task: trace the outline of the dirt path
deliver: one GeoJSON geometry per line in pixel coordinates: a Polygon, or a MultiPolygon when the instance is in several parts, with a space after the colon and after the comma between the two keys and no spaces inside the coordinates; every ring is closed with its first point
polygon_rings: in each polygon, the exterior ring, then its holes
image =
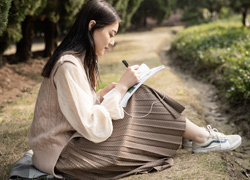
{"type": "MultiPolygon", "coordinates": [[[[206,92],[206,97],[212,96],[214,92],[209,86],[205,86],[189,77],[178,72],[175,68],[170,66],[164,52],[166,51],[173,36],[173,32],[179,31],[183,27],[175,27],[171,28],[158,28],[150,31],[135,33],[129,33],[118,35],[116,39],[117,44],[109,53],[99,60],[101,73],[102,86],[118,80],[124,70],[124,66],[120,61],[125,58],[131,65],[145,63],[150,67],[158,66],[164,63],[166,66],[165,70],[161,71],[145,82],[156,89],[169,95],[186,106],[186,109],[184,113],[187,117],[198,125],[205,126],[208,118],[206,108],[203,104],[207,104],[208,100],[201,92],[206,92]],[[212,92],[211,96],[207,92],[212,92]]],[[[40,81],[39,75],[42,67],[45,61],[41,60],[36,60],[29,64],[16,65],[10,65],[5,71],[10,73],[5,73],[3,77],[1,72],[1,78],[5,80],[10,89],[6,90],[5,84],[1,86],[3,90],[0,93],[2,97],[6,97],[4,94],[10,91],[12,82],[14,84],[14,78],[19,84],[15,86],[19,94],[12,93],[13,96],[9,102],[8,98],[0,103],[5,102],[0,114],[0,177],[7,177],[13,163],[25,153],[29,148],[27,142],[27,136],[32,118],[35,101],[40,81]],[[33,76],[29,76],[29,72],[33,72],[33,76]],[[22,91],[23,87],[29,87],[22,91]]],[[[132,176],[123,180],[137,180],[141,179],[146,180],[155,180],[172,179],[176,180],[183,179],[211,179],[215,180],[228,179],[244,179],[240,171],[241,169],[235,161],[234,156],[230,153],[191,154],[191,148],[186,149],[180,149],[174,159],[175,165],[171,168],[158,173],[132,176]]],[[[211,111],[217,109],[218,105],[210,104],[211,111]]]]}

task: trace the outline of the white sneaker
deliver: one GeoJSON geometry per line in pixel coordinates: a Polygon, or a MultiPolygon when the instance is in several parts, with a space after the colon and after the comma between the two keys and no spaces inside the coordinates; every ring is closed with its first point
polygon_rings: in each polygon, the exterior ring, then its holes
{"type": "Polygon", "coordinates": [[[193,142],[192,145],[192,152],[194,153],[198,153],[217,152],[221,152],[226,151],[233,150],[240,146],[242,140],[241,136],[237,135],[225,135],[222,133],[218,132],[218,130],[214,128],[212,129],[213,128],[209,125],[208,124],[207,128],[210,134],[210,136],[206,143],[202,143],[204,144],[193,142]]]}

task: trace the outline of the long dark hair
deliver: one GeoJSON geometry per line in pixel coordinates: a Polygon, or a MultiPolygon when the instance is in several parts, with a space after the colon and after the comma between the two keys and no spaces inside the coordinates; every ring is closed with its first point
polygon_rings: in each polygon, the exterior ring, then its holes
{"type": "Polygon", "coordinates": [[[98,58],[95,52],[95,46],[93,37],[93,33],[95,30],[103,28],[108,25],[112,24],[116,22],[120,22],[121,20],[115,9],[109,4],[104,0],[91,0],[84,5],[79,13],[77,18],[74,24],[69,32],[50,58],[44,67],[42,72],[42,76],[48,78],[50,77],[53,68],[56,63],[62,55],[67,54],[71,54],[81,59],[88,78],[88,80],[92,88],[94,89],[96,84],[96,78],[99,74],[98,67],[98,58]],[[89,30],[89,23],[91,20],[95,20],[96,24],[89,30]]]}

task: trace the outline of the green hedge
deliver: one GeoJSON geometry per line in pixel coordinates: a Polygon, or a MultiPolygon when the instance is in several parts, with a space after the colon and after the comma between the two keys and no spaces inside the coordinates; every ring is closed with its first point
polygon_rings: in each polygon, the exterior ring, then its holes
{"type": "Polygon", "coordinates": [[[209,73],[213,75],[211,80],[218,86],[221,91],[229,101],[239,104],[250,104],[250,29],[243,27],[239,17],[235,17],[225,20],[220,20],[206,24],[194,26],[185,29],[177,34],[172,43],[171,52],[176,52],[178,58],[174,59],[181,62],[182,63],[193,67],[191,69],[200,75],[209,73]]]}

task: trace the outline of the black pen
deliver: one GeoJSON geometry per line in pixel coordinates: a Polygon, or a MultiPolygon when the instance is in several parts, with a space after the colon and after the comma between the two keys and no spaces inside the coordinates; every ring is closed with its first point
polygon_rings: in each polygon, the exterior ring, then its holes
{"type": "Polygon", "coordinates": [[[123,64],[127,67],[129,66],[126,60],[122,60],[123,64]]]}

